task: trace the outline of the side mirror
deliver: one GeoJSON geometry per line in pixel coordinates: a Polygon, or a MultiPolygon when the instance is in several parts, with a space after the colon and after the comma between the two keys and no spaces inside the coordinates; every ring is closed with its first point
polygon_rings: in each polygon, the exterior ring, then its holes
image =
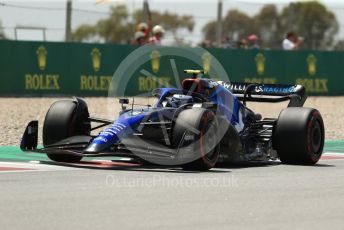
{"type": "Polygon", "coordinates": [[[127,98],[120,98],[119,101],[119,103],[123,105],[124,104],[129,104],[129,99],[127,98]]]}
{"type": "Polygon", "coordinates": [[[119,103],[121,104],[122,110],[122,111],[126,110],[126,107],[123,105],[129,104],[129,99],[127,98],[119,98],[119,103]]]}

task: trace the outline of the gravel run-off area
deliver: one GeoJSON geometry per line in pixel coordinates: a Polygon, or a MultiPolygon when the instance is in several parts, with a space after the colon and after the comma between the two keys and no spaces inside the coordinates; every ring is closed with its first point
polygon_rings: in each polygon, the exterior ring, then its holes
{"type": "MultiPolygon", "coordinates": [[[[41,135],[42,127],[45,115],[50,106],[53,102],[65,98],[55,98],[51,97],[45,98],[39,98],[0,98],[0,106],[1,110],[0,117],[1,122],[0,127],[1,132],[0,139],[0,146],[18,146],[23,132],[24,132],[26,125],[30,120],[39,120],[39,135],[40,137],[39,142],[41,145],[41,135]]],[[[309,97],[304,106],[318,109],[323,117],[325,125],[325,136],[326,140],[344,140],[344,123],[343,119],[344,111],[344,97],[309,97]]],[[[84,98],[88,105],[91,116],[105,118],[112,120],[116,118],[120,110],[120,106],[116,98],[96,97],[87,97],[89,98],[84,98]]],[[[278,117],[279,112],[288,104],[286,103],[248,103],[248,107],[257,112],[261,113],[265,117],[278,117]]],[[[135,99],[135,103],[148,104],[153,104],[154,98],[142,98],[138,99],[135,99]]]]}

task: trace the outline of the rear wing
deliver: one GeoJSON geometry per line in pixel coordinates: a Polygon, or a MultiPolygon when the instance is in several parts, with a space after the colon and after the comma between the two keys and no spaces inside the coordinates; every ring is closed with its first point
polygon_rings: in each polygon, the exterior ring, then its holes
{"type": "Polygon", "coordinates": [[[280,102],[290,100],[288,107],[302,107],[307,98],[306,91],[305,87],[301,85],[294,85],[272,84],[264,84],[248,83],[230,82],[232,83],[220,81],[218,83],[231,91],[237,98],[245,103],[246,101],[261,102],[280,102]]]}

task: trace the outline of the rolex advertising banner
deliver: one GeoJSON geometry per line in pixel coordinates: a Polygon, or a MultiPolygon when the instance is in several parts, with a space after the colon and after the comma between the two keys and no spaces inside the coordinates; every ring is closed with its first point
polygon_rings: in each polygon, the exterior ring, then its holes
{"type": "Polygon", "coordinates": [[[0,41],[0,94],[13,96],[20,95],[40,96],[45,95],[82,95],[99,96],[106,95],[115,69],[119,64],[134,48],[127,46],[115,47],[111,46],[70,43],[53,43],[31,42],[0,41]]]}
{"type": "MultiPolygon", "coordinates": [[[[107,96],[111,90],[113,78],[120,79],[116,83],[125,95],[139,95],[160,87],[180,87],[180,81],[185,78],[184,69],[203,69],[207,71],[212,67],[214,58],[219,62],[231,81],[239,82],[293,84],[300,84],[305,86],[309,95],[344,95],[344,52],[312,51],[284,51],[213,49],[204,50],[199,55],[199,61],[195,61],[195,58],[188,56],[188,48],[183,52],[176,54],[163,52],[158,48],[151,47],[144,52],[136,52],[138,47],[123,45],[43,42],[0,41],[0,96],[39,96],[56,95],[63,96],[67,95],[82,96],[107,96]]],[[[215,77],[221,80],[221,75],[215,77]]]]}

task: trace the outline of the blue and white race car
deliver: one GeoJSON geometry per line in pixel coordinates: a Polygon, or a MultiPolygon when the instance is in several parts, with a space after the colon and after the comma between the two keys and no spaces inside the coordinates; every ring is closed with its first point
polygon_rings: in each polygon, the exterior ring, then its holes
{"type": "Polygon", "coordinates": [[[281,163],[313,165],[320,159],[324,144],[324,125],[320,113],[315,109],[302,107],[306,99],[305,87],[298,85],[287,85],[232,83],[196,77],[203,72],[199,70],[185,70],[193,76],[182,81],[182,89],[170,88],[160,88],[153,91],[153,95],[158,99],[154,106],[133,107],[134,102],[129,110],[125,105],[129,103],[129,99],[121,98],[122,110],[115,121],[96,118],[89,116],[87,104],[82,99],[62,100],[53,103],[46,115],[43,127],[43,148],[37,148],[38,136],[38,121],[31,121],[28,125],[22,138],[21,149],[25,151],[44,153],[52,160],[59,162],[75,163],[88,156],[93,157],[113,156],[130,158],[139,162],[162,165],[177,165],[187,170],[207,170],[213,167],[219,162],[266,161],[281,159],[281,163]],[[246,105],[246,101],[265,102],[277,102],[290,100],[287,108],[282,110],[278,118],[265,118],[249,109],[246,105]],[[91,131],[105,127],[98,135],[91,135],[91,131]]]}

